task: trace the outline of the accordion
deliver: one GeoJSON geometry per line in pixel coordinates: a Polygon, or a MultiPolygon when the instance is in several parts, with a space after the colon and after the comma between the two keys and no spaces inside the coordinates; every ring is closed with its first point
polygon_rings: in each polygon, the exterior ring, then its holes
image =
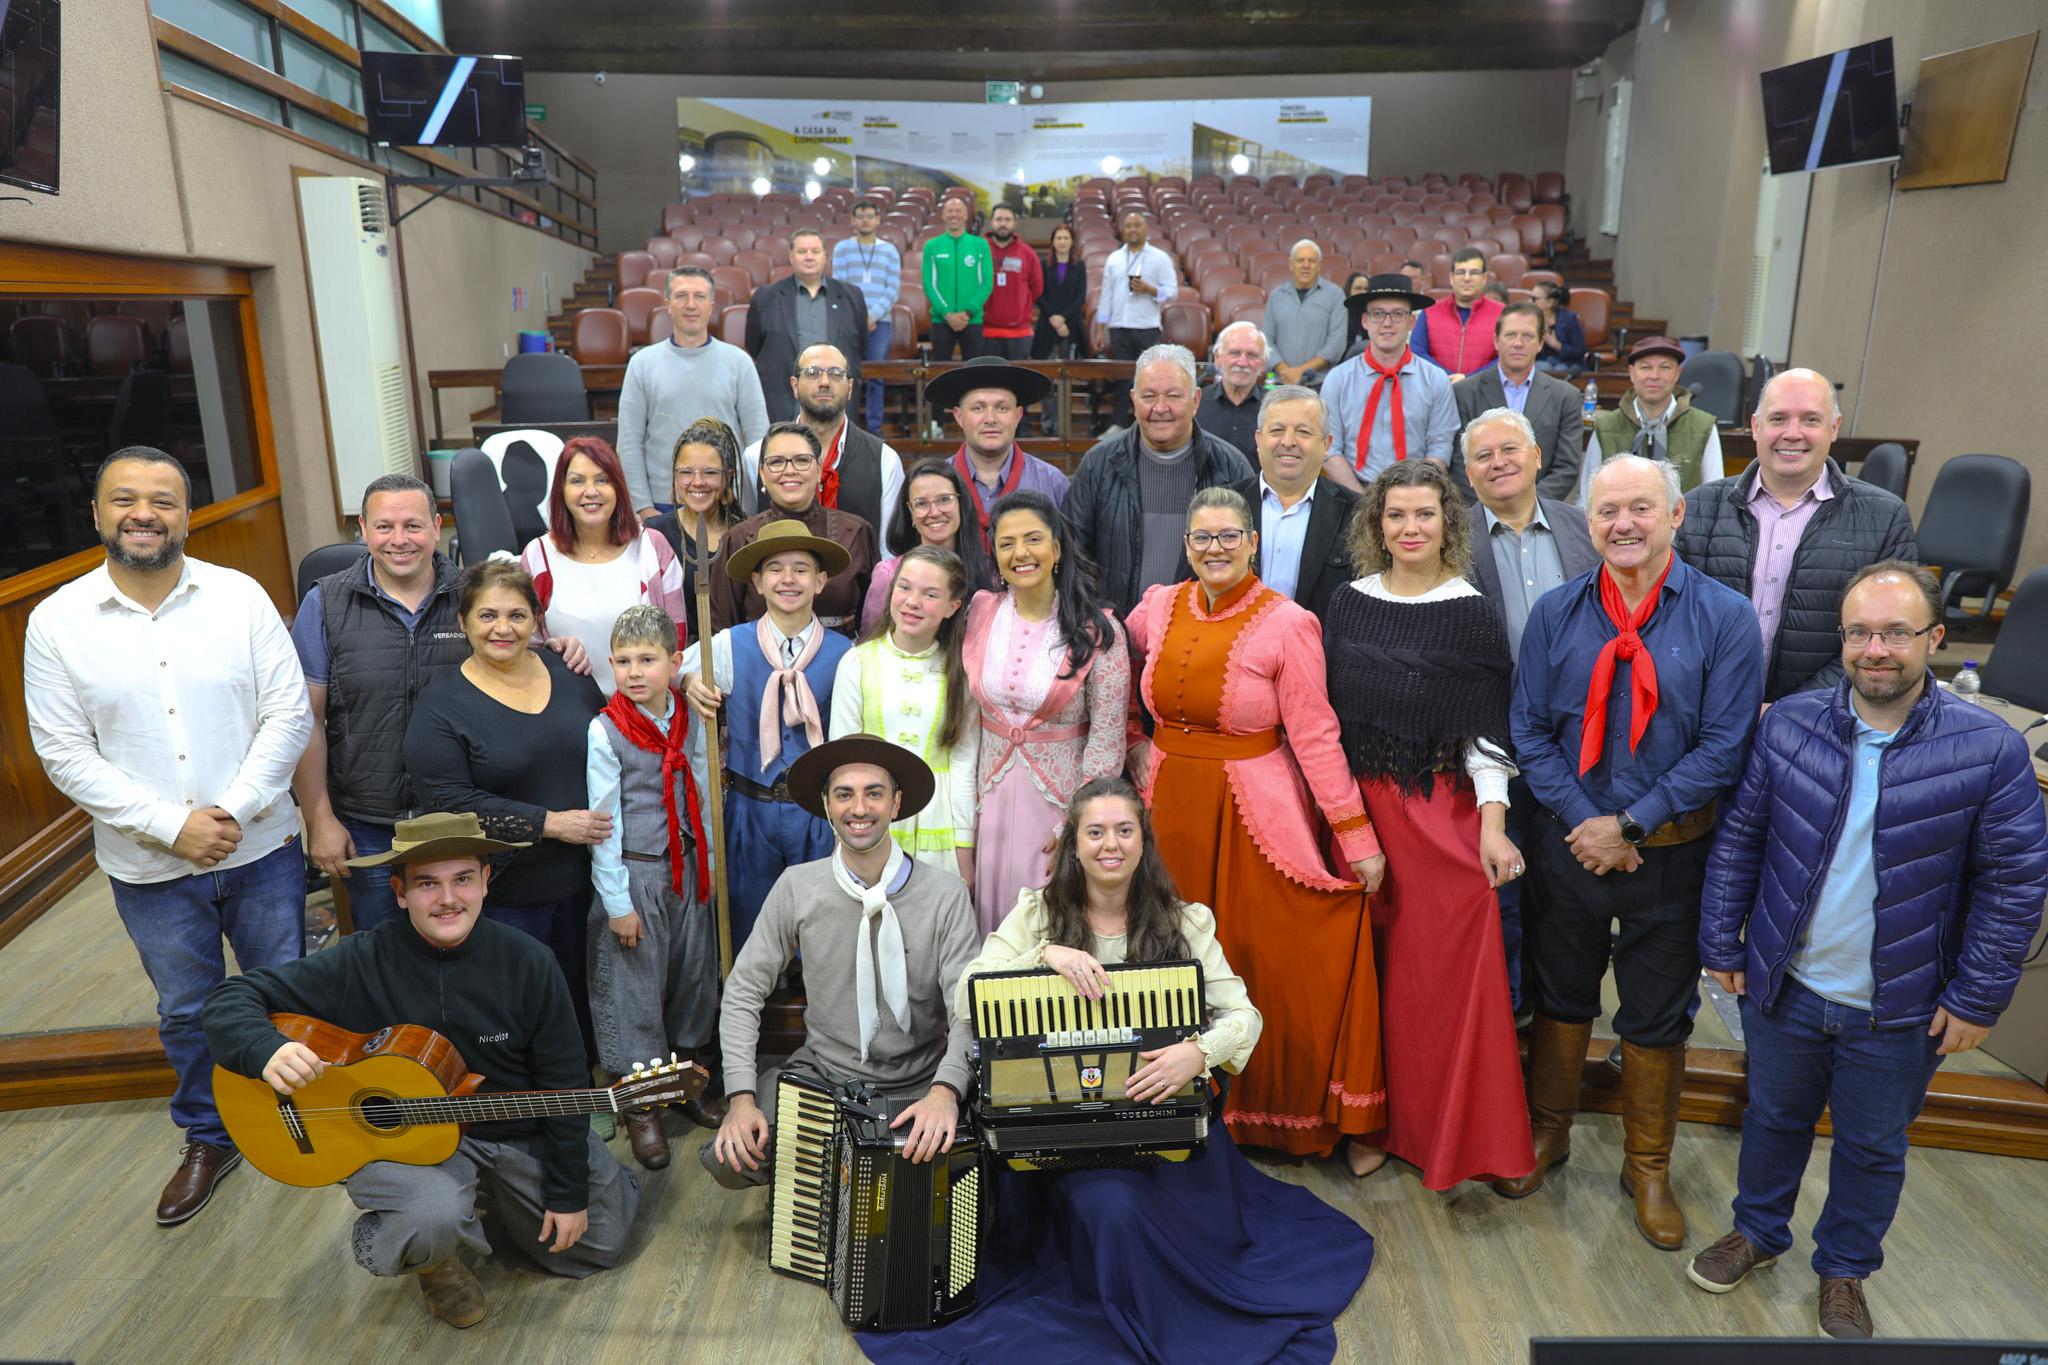
{"type": "Polygon", "coordinates": [[[914,1164],[900,1155],[908,1129],[893,1131],[887,1126],[911,1101],[875,1097],[864,1082],[829,1083],[809,1075],[783,1073],[777,1087],[770,1264],[775,1271],[820,1285],[832,1296],[844,1322],[855,1330],[889,1330],[939,1325],[973,1308],[982,1217],[980,1151],[971,1123],[964,1118],[952,1150],[914,1164]]]}
{"type": "Polygon", "coordinates": [[[1132,1163],[1139,1160],[1184,1160],[1206,1144],[1210,1089],[1207,1076],[1198,1076],[1179,1092],[1155,1104],[1128,1102],[1124,1093],[1129,1076],[1146,1065],[1139,1053],[1190,1039],[1204,1027],[1204,982],[1199,962],[1185,961],[1107,966],[1111,989],[1102,1000],[1091,1001],[1050,968],[970,977],[969,1002],[978,1053],[978,1120],[985,1149],[1017,1170],[1053,1170],[1132,1163]]]}

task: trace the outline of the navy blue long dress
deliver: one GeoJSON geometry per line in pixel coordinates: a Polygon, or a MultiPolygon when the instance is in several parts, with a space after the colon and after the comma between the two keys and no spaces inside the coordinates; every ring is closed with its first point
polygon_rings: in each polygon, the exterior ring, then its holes
{"type": "Polygon", "coordinates": [[[998,1167],[996,1210],[983,1252],[979,1308],[944,1328],[858,1335],[869,1360],[895,1365],[950,1361],[965,1365],[1190,1362],[1329,1362],[1335,1355],[1334,1321],[1362,1284],[1372,1263],[1373,1241],[1363,1228],[1307,1190],[1266,1176],[1245,1160],[1218,1123],[1204,1152],[1184,1163],[1061,1173],[1017,1173],[998,1167]]]}

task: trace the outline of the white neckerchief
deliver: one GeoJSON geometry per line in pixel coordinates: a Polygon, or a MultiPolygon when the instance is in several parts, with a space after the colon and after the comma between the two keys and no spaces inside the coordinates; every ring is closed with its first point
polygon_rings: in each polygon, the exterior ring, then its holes
{"type": "Polygon", "coordinates": [[[905,945],[897,914],[887,896],[908,857],[893,837],[888,839],[888,860],[874,886],[862,886],[843,864],[842,851],[836,847],[830,861],[833,877],[841,891],[861,904],[862,922],[857,933],[856,962],[856,990],[861,1062],[868,1061],[870,1043],[881,1025],[876,998],[876,982],[879,974],[882,998],[900,1028],[907,1032],[910,1025],[905,945]],[[869,924],[879,917],[878,931],[871,934],[869,924]],[[874,959],[879,939],[880,963],[874,959]]]}

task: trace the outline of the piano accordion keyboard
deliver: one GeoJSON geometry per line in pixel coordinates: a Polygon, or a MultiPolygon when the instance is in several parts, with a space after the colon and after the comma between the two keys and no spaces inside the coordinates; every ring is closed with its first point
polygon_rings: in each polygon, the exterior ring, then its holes
{"type": "Polygon", "coordinates": [[[831,1092],[787,1075],[778,1082],[774,1153],[775,1160],[770,1259],[772,1269],[825,1287],[830,1282],[834,1149],[841,1120],[839,1107],[831,1092]]]}

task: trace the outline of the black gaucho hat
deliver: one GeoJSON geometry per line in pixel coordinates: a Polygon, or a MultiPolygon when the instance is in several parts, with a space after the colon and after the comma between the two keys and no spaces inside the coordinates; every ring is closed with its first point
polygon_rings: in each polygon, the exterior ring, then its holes
{"type": "Polygon", "coordinates": [[[858,733],[844,736],[810,749],[791,765],[786,778],[790,798],[806,811],[822,819],[826,817],[823,794],[833,772],[852,763],[872,764],[890,773],[903,799],[897,818],[907,818],[921,811],[933,797],[937,781],[931,769],[916,753],[872,734],[858,733]]]}
{"type": "Polygon", "coordinates": [[[1418,313],[1432,306],[1436,300],[1428,294],[1415,292],[1407,275],[1396,272],[1370,276],[1363,291],[1347,298],[1346,305],[1354,323],[1361,324],[1364,309],[1375,299],[1396,299],[1407,304],[1418,313]]]}
{"type": "Polygon", "coordinates": [[[1033,370],[1012,364],[997,356],[979,356],[940,374],[926,385],[926,395],[935,412],[948,412],[959,404],[970,391],[986,388],[1002,388],[1014,394],[1021,408],[1041,401],[1050,394],[1054,383],[1049,377],[1033,370]]]}

